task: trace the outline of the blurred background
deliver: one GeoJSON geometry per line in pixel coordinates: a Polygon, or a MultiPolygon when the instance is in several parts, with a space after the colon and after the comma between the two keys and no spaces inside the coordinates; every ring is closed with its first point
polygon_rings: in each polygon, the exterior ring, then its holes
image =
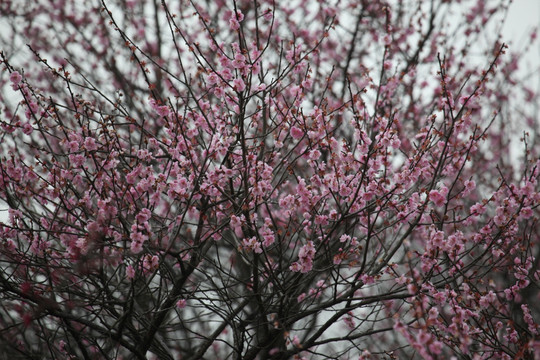
{"type": "MultiPolygon", "coordinates": [[[[540,25],[540,0],[514,0],[509,9],[506,21],[503,28],[504,39],[501,39],[508,45],[511,52],[520,51],[530,45],[532,32],[536,29],[537,36],[540,25]]],[[[522,60],[521,69],[524,77],[531,77],[530,81],[534,81],[531,85],[532,89],[540,90],[540,76],[539,72],[540,66],[540,42],[537,41],[522,60]]]]}

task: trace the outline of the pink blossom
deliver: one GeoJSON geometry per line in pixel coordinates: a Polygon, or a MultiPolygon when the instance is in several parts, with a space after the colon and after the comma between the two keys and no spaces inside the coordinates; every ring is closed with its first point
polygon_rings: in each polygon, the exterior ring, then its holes
{"type": "Polygon", "coordinates": [[[132,265],[128,265],[126,268],[126,274],[127,278],[132,280],[133,279],[135,278],[135,270],[132,265]]]}
{"type": "Polygon", "coordinates": [[[143,261],[143,268],[146,273],[154,271],[159,267],[159,257],[155,255],[152,255],[148,254],[144,256],[143,261]]]}
{"type": "Polygon", "coordinates": [[[328,216],[324,215],[317,215],[315,218],[315,224],[324,226],[328,224],[328,216]]]}
{"type": "Polygon", "coordinates": [[[33,126],[29,123],[28,122],[23,125],[23,129],[22,130],[25,135],[30,135],[33,131],[34,130],[33,126]]]}
{"type": "Polygon", "coordinates": [[[401,145],[401,140],[399,138],[395,137],[393,137],[390,143],[391,143],[392,148],[397,149],[399,149],[401,145]]]}
{"type": "Polygon", "coordinates": [[[429,194],[429,199],[438,207],[443,207],[446,202],[446,196],[441,193],[443,192],[436,190],[431,190],[429,194]]]}
{"type": "Polygon", "coordinates": [[[334,265],[338,265],[341,264],[345,256],[344,252],[343,254],[341,247],[340,249],[340,253],[334,255],[333,259],[333,263],[334,265]]]}
{"type": "Polygon", "coordinates": [[[436,355],[440,355],[442,353],[443,347],[443,343],[439,341],[435,340],[436,341],[432,341],[429,345],[429,351],[436,355]]]}
{"type": "Polygon", "coordinates": [[[165,105],[157,107],[156,111],[160,116],[165,117],[170,116],[171,112],[168,106],[165,105]]]}
{"type": "Polygon", "coordinates": [[[346,316],[343,319],[349,330],[354,330],[356,326],[354,319],[352,315],[352,312],[348,312],[346,316]]]}
{"type": "MultiPolygon", "coordinates": [[[[439,15],[429,33],[431,10],[428,0],[417,6],[400,6],[398,1],[261,1],[258,9],[244,1],[178,1],[158,10],[159,20],[146,16],[143,2],[125,0],[123,11],[106,1],[98,8],[87,2],[42,0],[20,10],[13,1],[1,2],[9,49],[20,49],[20,38],[32,45],[29,57],[6,53],[1,60],[11,94],[0,92],[0,259],[4,275],[0,285],[11,297],[2,307],[6,339],[24,356],[31,353],[24,335],[56,320],[54,314],[73,320],[72,329],[62,326],[34,338],[36,349],[48,347],[65,357],[76,356],[74,331],[91,358],[112,349],[118,358],[130,356],[131,349],[118,343],[138,330],[165,334],[151,344],[127,344],[171,358],[199,353],[210,358],[230,358],[236,353],[262,357],[270,351],[275,358],[374,358],[378,356],[435,359],[461,354],[498,359],[527,357],[540,344],[534,290],[540,279],[537,257],[540,192],[540,148],[533,131],[522,134],[525,156],[515,157],[510,145],[519,129],[538,129],[535,110],[520,106],[515,126],[507,126],[494,116],[538,97],[537,90],[518,76],[520,49],[507,50],[483,26],[506,10],[482,1],[471,1],[458,28],[439,15]],[[91,320],[97,316],[119,318],[98,333],[76,319],[91,320]],[[280,338],[261,351],[260,324],[280,338]],[[176,340],[194,338],[187,347],[176,340]]],[[[460,10],[457,0],[445,10],[460,10]]]]}
{"type": "Polygon", "coordinates": [[[242,225],[245,220],[244,216],[242,215],[239,217],[235,216],[237,215],[232,215],[230,218],[230,224],[233,231],[238,238],[242,238],[244,237],[242,229],[242,225]]]}
{"type": "Polygon", "coordinates": [[[223,88],[222,88],[218,86],[216,87],[214,87],[212,92],[213,92],[214,95],[219,98],[222,98],[224,95],[225,94],[223,88]]]}
{"type": "Polygon", "coordinates": [[[358,360],[368,360],[372,358],[371,356],[371,352],[367,350],[364,350],[360,356],[358,360]]]}
{"type": "Polygon", "coordinates": [[[240,54],[236,54],[232,63],[234,67],[238,69],[242,68],[246,66],[246,59],[244,55],[240,54]]]}
{"type": "Polygon", "coordinates": [[[473,205],[470,209],[471,214],[480,215],[484,213],[485,211],[486,210],[484,205],[480,203],[476,203],[478,204],[473,205]]]}
{"type": "Polygon", "coordinates": [[[295,126],[293,126],[290,131],[291,135],[293,138],[298,140],[304,136],[304,132],[302,130],[295,126]]]}
{"type": "Polygon", "coordinates": [[[269,8],[267,9],[266,9],[263,15],[265,20],[267,21],[271,21],[273,17],[273,13],[271,9],[269,8]]]}
{"type": "Polygon", "coordinates": [[[239,21],[233,18],[232,18],[230,19],[229,20],[229,25],[230,29],[234,30],[238,30],[240,26],[239,21]]]}
{"type": "Polygon", "coordinates": [[[207,75],[207,82],[209,85],[213,85],[218,83],[219,82],[219,78],[215,72],[211,72],[211,73],[207,75]]]}
{"type": "Polygon", "coordinates": [[[520,215],[525,219],[529,219],[533,216],[533,212],[531,208],[532,207],[526,206],[521,209],[520,215]]]}
{"type": "Polygon", "coordinates": [[[311,150],[308,155],[308,157],[312,160],[316,160],[320,158],[321,154],[322,153],[318,150],[311,150]]]}
{"type": "Polygon", "coordinates": [[[497,298],[495,294],[491,289],[488,293],[480,298],[479,303],[483,308],[487,308],[490,304],[494,303],[494,302],[497,298]]]}
{"type": "Polygon", "coordinates": [[[233,85],[234,89],[238,92],[243,92],[241,91],[245,90],[246,86],[244,82],[241,78],[237,78],[233,80],[233,85]]]}
{"type": "Polygon", "coordinates": [[[226,81],[230,80],[233,78],[233,74],[232,70],[228,67],[227,67],[220,71],[220,76],[226,81]]]}
{"type": "Polygon", "coordinates": [[[146,222],[150,219],[151,215],[151,211],[149,209],[145,208],[144,208],[137,214],[136,218],[137,222],[141,224],[146,222]]]}
{"type": "Polygon", "coordinates": [[[312,87],[313,83],[312,79],[308,78],[304,79],[301,84],[303,89],[304,90],[310,90],[312,87]]]}
{"type": "Polygon", "coordinates": [[[238,10],[236,12],[236,19],[240,22],[242,22],[244,19],[244,13],[243,15],[242,11],[238,10]]]}
{"type": "Polygon", "coordinates": [[[27,107],[25,111],[25,115],[27,119],[31,119],[38,116],[39,114],[39,105],[34,101],[30,101],[28,102],[27,103],[27,107]]]}
{"type": "Polygon", "coordinates": [[[71,152],[75,152],[79,150],[79,142],[77,141],[70,141],[68,144],[69,151],[71,152]]]}
{"type": "Polygon", "coordinates": [[[171,112],[171,111],[167,105],[162,105],[157,101],[154,99],[150,99],[150,101],[149,102],[154,111],[159,115],[163,117],[165,117],[170,116],[171,112]]]}
{"type": "Polygon", "coordinates": [[[135,254],[137,254],[141,252],[142,250],[142,245],[143,245],[141,241],[132,241],[130,246],[130,250],[135,254]]]}
{"type": "Polygon", "coordinates": [[[468,194],[476,188],[476,184],[474,180],[468,180],[464,183],[466,191],[468,194]]]}
{"type": "Polygon", "coordinates": [[[289,89],[290,95],[292,98],[296,98],[300,96],[302,94],[302,90],[300,86],[295,85],[290,88],[289,89]]]}
{"type": "Polygon", "coordinates": [[[10,74],[10,82],[11,80],[13,90],[18,90],[19,84],[21,83],[22,79],[22,77],[18,71],[15,71],[10,74]]]}
{"type": "Polygon", "coordinates": [[[142,160],[149,160],[151,157],[151,153],[146,149],[139,149],[137,152],[137,157],[142,160]]]}
{"type": "Polygon", "coordinates": [[[500,227],[501,226],[503,226],[507,221],[507,215],[505,207],[501,206],[499,206],[496,210],[496,215],[493,219],[495,224],[500,227]]]}
{"type": "Polygon", "coordinates": [[[256,237],[250,237],[252,238],[247,238],[242,240],[243,248],[248,251],[252,251],[255,253],[259,254],[263,252],[260,242],[258,241],[256,237]]]}
{"type": "Polygon", "coordinates": [[[132,232],[130,236],[131,240],[131,246],[130,248],[133,253],[137,254],[141,252],[143,248],[142,248],[145,241],[148,240],[148,236],[141,233],[142,232],[136,231],[132,231],[132,232]]]}
{"type": "Polygon", "coordinates": [[[300,261],[293,263],[290,267],[292,271],[299,271],[303,273],[306,273],[312,270],[313,264],[313,258],[315,254],[315,250],[314,245],[312,241],[308,241],[306,245],[301,248],[298,255],[300,261]]]}
{"type": "Polygon", "coordinates": [[[347,185],[345,184],[341,184],[339,190],[339,195],[343,197],[345,197],[349,195],[353,192],[353,189],[347,185]]]}
{"type": "Polygon", "coordinates": [[[88,151],[94,151],[98,149],[97,143],[96,143],[95,139],[91,137],[86,137],[84,143],[85,149],[88,151]]]}
{"type": "Polygon", "coordinates": [[[186,307],[187,303],[186,299],[179,299],[176,304],[177,308],[182,309],[186,307]]]}

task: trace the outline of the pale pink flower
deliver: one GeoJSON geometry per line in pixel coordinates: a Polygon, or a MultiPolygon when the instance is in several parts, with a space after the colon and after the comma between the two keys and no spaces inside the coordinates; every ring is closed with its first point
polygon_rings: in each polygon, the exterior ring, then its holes
{"type": "Polygon", "coordinates": [[[98,149],[98,147],[94,138],[90,137],[87,137],[84,142],[85,149],[88,151],[94,151],[98,149]]]}
{"type": "Polygon", "coordinates": [[[151,212],[149,209],[145,208],[144,208],[137,214],[136,219],[139,224],[140,224],[144,223],[149,220],[151,216],[151,212]]]}
{"type": "Polygon", "coordinates": [[[132,265],[128,265],[126,268],[126,275],[128,279],[133,279],[135,276],[135,270],[132,265]]]}
{"type": "Polygon", "coordinates": [[[230,29],[234,30],[238,30],[240,26],[239,21],[235,19],[231,18],[229,21],[229,25],[230,29]]]}
{"type": "Polygon", "coordinates": [[[438,207],[442,207],[446,202],[446,197],[443,195],[442,195],[440,191],[436,190],[431,190],[429,194],[429,199],[438,207]]]}
{"type": "Polygon", "coordinates": [[[207,82],[209,85],[213,85],[218,83],[219,82],[219,78],[217,74],[213,72],[209,74],[208,74],[207,78],[207,82]]]}
{"type": "Polygon", "coordinates": [[[269,8],[267,9],[266,9],[263,15],[264,19],[267,21],[271,21],[273,17],[273,11],[269,8]]]}
{"type": "Polygon", "coordinates": [[[303,137],[304,133],[302,130],[295,126],[293,126],[290,131],[292,137],[297,140],[303,137]]]}
{"type": "Polygon", "coordinates": [[[34,130],[31,124],[27,122],[27,123],[24,124],[22,130],[25,135],[30,135],[33,131],[34,130]]]}
{"type": "Polygon", "coordinates": [[[533,212],[531,208],[532,207],[527,206],[522,208],[520,214],[524,219],[528,219],[532,217],[533,216],[533,212]]]}
{"type": "Polygon", "coordinates": [[[233,85],[234,89],[238,92],[243,92],[241,91],[245,90],[246,86],[244,82],[241,78],[237,78],[233,80],[233,85]]]}
{"type": "Polygon", "coordinates": [[[10,74],[10,80],[12,83],[12,89],[14,90],[18,90],[19,84],[21,83],[22,79],[22,77],[19,72],[15,71],[10,74]]]}

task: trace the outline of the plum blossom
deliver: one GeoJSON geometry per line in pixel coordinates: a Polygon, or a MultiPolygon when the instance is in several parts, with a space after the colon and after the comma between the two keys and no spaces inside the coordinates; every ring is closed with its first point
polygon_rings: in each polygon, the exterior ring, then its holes
{"type": "Polygon", "coordinates": [[[88,151],[94,151],[98,149],[98,146],[94,138],[92,137],[86,137],[84,143],[85,149],[88,151]]]}
{"type": "Polygon", "coordinates": [[[149,103],[154,111],[160,116],[163,117],[167,117],[171,115],[171,111],[169,107],[167,105],[163,105],[154,99],[149,99],[149,103]]]}
{"type": "Polygon", "coordinates": [[[244,249],[248,251],[252,251],[257,254],[262,254],[263,250],[260,243],[255,236],[253,237],[243,239],[242,244],[244,249]]]}
{"type": "Polygon", "coordinates": [[[308,241],[300,250],[298,255],[299,261],[292,264],[290,268],[292,271],[306,273],[312,270],[313,266],[313,259],[316,251],[314,245],[313,241],[308,241]]]}
{"type": "Polygon", "coordinates": [[[236,19],[232,18],[230,19],[229,20],[229,25],[230,29],[234,30],[238,30],[240,27],[240,22],[236,19]]]}
{"type": "Polygon", "coordinates": [[[446,202],[447,195],[448,193],[448,189],[447,187],[443,185],[439,190],[431,190],[429,193],[429,199],[438,207],[443,207],[446,202]]]}
{"type": "Polygon", "coordinates": [[[146,222],[150,219],[151,215],[151,211],[149,209],[145,208],[144,208],[136,215],[136,219],[139,224],[142,224],[146,222]]]}
{"type": "Polygon", "coordinates": [[[486,209],[484,205],[480,203],[476,203],[478,204],[473,205],[470,209],[471,214],[480,215],[482,215],[485,211],[486,209]]]}
{"type": "Polygon", "coordinates": [[[298,140],[304,136],[304,132],[302,130],[295,126],[293,126],[290,131],[291,135],[293,138],[298,140]]]}
{"type": "Polygon", "coordinates": [[[126,274],[127,278],[131,280],[135,278],[135,271],[134,267],[131,264],[126,267],[126,274]]]}
{"type": "Polygon", "coordinates": [[[217,84],[219,81],[220,80],[218,76],[215,72],[212,72],[208,74],[206,79],[208,84],[211,85],[217,84]]]}
{"type": "Polygon", "coordinates": [[[18,88],[22,80],[22,75],[17,71],[15,71],[10,74],[10,80],[12,84],[12,89],[14,90],[18,90],[18,88]]]}
{"type": "Polygon", "coordinates": [[[24,124],[22,130],[25,135],[30,135],[33,131],[34,129],[32,125],[28,122],[24,124]]]}
{"type": "Polygon", "coordinates": [[[273,14],[272,9],[269,8],[265,10],[263,16],[266,21],[271,21],[273,17],[273,14]]]}
{"type": "Polygon", "coordinates": [[[237,78],[233,80],[233,87],[236,91],[241,92],[245,90],[246,86],[244,82],[241,78],[237,78]]]}
{"type": "MultiPolygon", "coordinates": [[[[119,359],[135,351],[166,358],[250,356],[344,358],[367,359],[379,356],[436,359],[461,353],[482,358],[506,359],[526,357],[539,347],[535,290],[540,280],[537,234],[540,172],[539,145],[523,134],[524,158],[514,163],[507,142],[515,134],[490,112],[511,113],[513,97],[535,102],[536,90],[527,86],[501,87],[501,81],[514,82],[520,58],[494,42],[472,54],[463,46],[481,37],[485,22],[500,10],[480,0],[449,39],[443,30],[449,25],[428,6],[399,6],[400,1],[261,2],[239,1],[171,2],[152,10],[140,1],[122,1],[124,13],[105,1],[98,7],[81,2],[73,13],[69,1],[39,0],[19,16],[21,9],[6,1],[7,37],[27,39],[36,53],[30,58],[1,53],[7,92],[1,96],[0,143],[0,266],[3,272],[0,291],[11,299],[0,307],[6,338],[24,356],[26,338],[35,339],[37,349],[62,350],[65,358],[87,351],[90,358],[112,349],[119,359]],[[38,325],[56,322],[55,315],[71,322],[47,332],[45,342],[38,325]],[[337,336],[324,332],[327,327],[343,330],[337,336]],[[129,341],[138,330],[143,341],[129,341]],[[97,315],[101,324],[87,326],[97,315]],[[148,8],[160,19],[144,14],[148,8]]],[[[524,128],[536,129],[535,114],[522,107],[524,128]]],[[[441,1],[450,13],[454,2],[441,1]]]]}
{"type": "Polygon", "coordinates": [[[348,312],[346,316],[342,319],[345,323],[349,330],[354,330],[356,326],[352,312],[348,312]]]}
{"type": "Polygon", "coordinates": [[[180,309],[182,309],[186,307],[187,303],[186,299],[179,299],[176,303],[176,307],[180,309]]]}
{"type": "Polygon", "coordinates": [[[142,267],[145,273],[151,272],[156,270],[159,266],[159,257],[156,255],[152,255],[148,254],[144,256],[143,261],[143,265],[142,267]]]}
{"type": "Polygon", "coordinates": [[[130,248],[133,253],[137,254],[141,252],[143,248],[143,244],[148,240],[148,236],[138,231],[133,231],[130,236],[131,240],[131,244],[130,248]]]}

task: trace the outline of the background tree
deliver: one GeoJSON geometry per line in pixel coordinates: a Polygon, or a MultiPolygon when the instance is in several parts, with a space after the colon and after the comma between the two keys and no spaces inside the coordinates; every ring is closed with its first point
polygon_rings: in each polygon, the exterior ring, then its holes
{"type": "Polygon", "coordinates": [[[535,102],[536,94],[515,78],[520,54],[510,52],[497,34],[509,1],[289,1],[251,0],[223,1],[35,0],[24,5],[8,1],[0,3],[3,31],[1,36],[0,197],[9,209],[0,229],[0,347],[8,358],[167,359],[354,359],[431,358],[494,359],[532,358],[540,349],[538,338],[539,174],[538,114],[516,99],[535,102]]]}

